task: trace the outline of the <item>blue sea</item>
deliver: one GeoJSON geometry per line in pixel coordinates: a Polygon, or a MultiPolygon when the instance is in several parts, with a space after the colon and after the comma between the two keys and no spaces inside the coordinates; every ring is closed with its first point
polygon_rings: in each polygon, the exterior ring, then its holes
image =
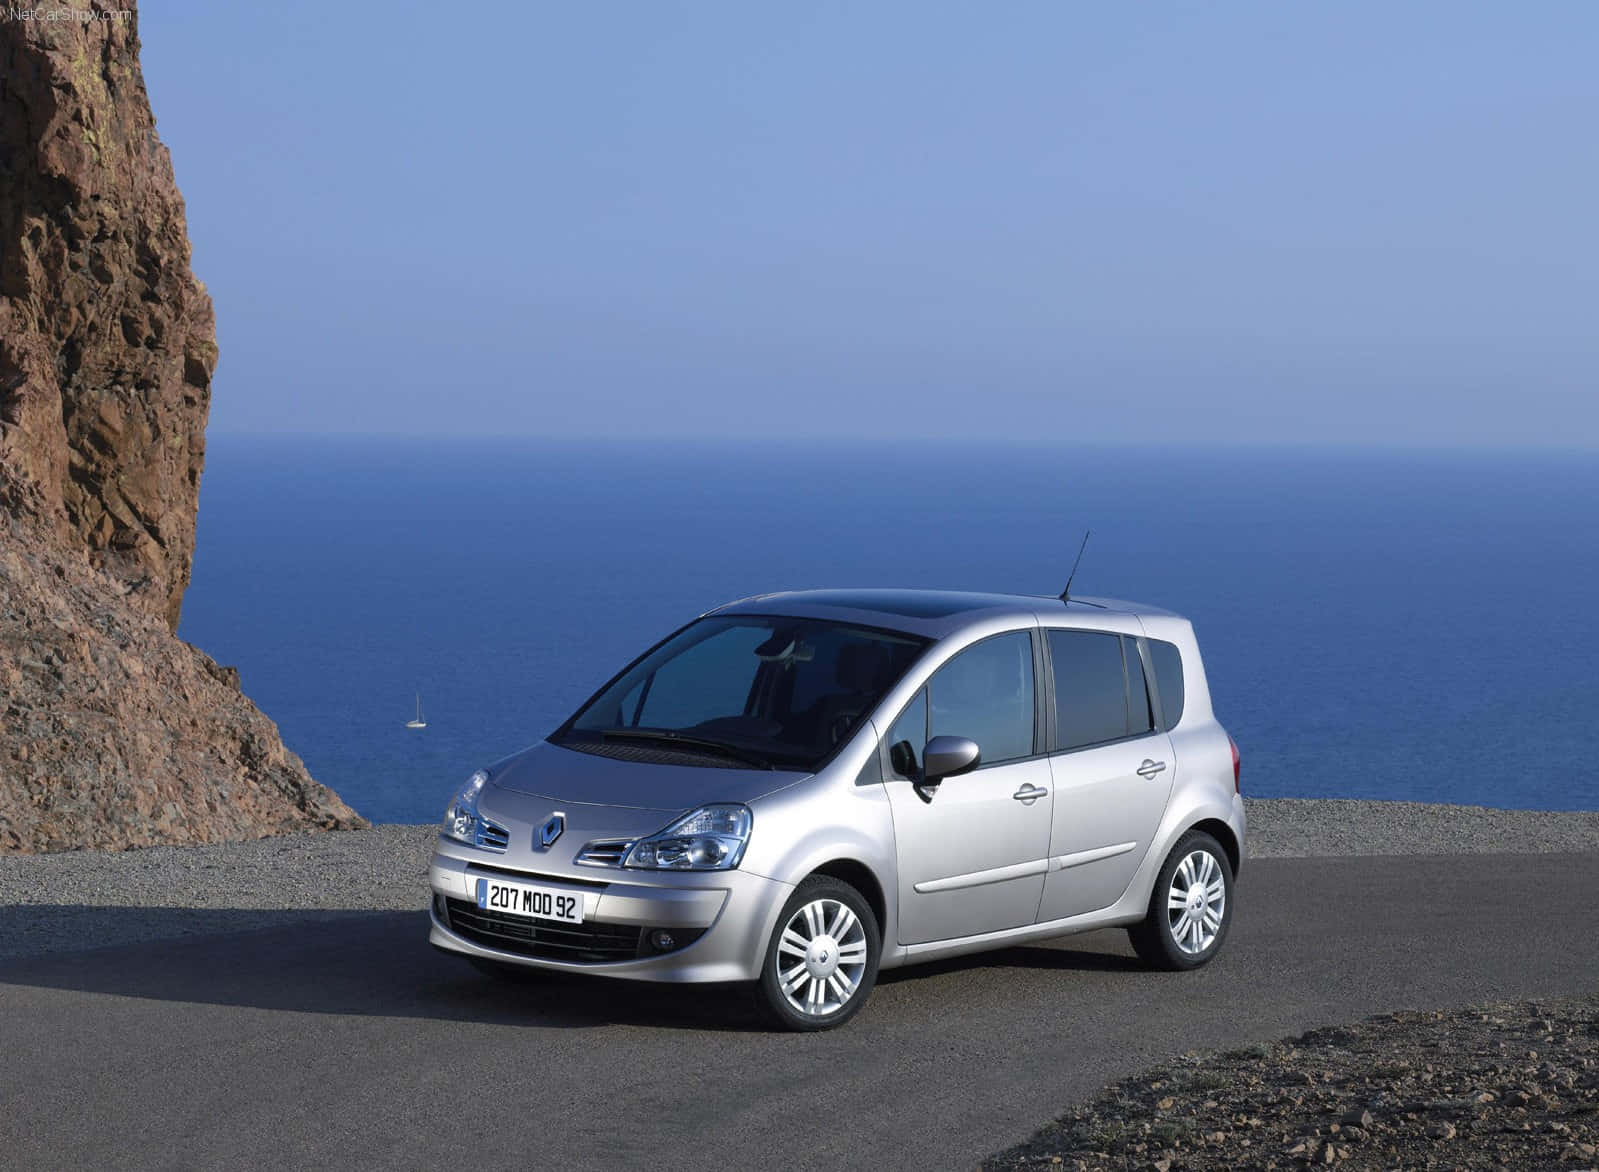
{"type": "Polygon", "coordinates": [[[453,787],[474,769],[541,738],[630,657],[689,618],[730,598],[790,587],[907,585],[1054,594],[1060,590],[1085,527],[1094,529],[1073,592],[1131,598],[1175,609],[1195,620],[1219,716],[1241,746],[1247,795],[1410,799],[1543,809],[1599,809],[1599,459],[1591,455],[989,447],[882,441],[855,445],[756,440],[715,444],[214,436],[201,495],[197,557],[179,634],[242,673],[244,686],[316,775],[374,821],[433,821],[453,787]],[[428,728],[406,729],[419,691],[428,728]]]}

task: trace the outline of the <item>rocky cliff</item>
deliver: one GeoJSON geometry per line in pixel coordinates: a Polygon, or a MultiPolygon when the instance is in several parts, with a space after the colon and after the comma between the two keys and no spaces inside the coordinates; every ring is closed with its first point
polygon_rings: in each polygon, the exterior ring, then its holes
{"type": "Polygon", "coordinates": [[[284,748],[273,725],[238,691],[237,676],[173,636],[190,573],[211,377],[218,358],[210,298],[191,272],[184,208],[142,84],[132,0],[119,0],[88,19],[26,19],[0,11],[0,850],[57,849],[248,837],[300,828],[358,826],[361,820],[284,748]]]}

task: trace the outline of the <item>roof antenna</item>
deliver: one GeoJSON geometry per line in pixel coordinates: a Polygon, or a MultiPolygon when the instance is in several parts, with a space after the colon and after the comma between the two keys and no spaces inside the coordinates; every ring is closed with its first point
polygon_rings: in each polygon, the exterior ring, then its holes
{"type": "Polygon", "coordinates": [[[1070,603],[1070,587],[1084,552],[1092,529],[1086,531],[1065,587],[1059,596],[1060,600],[1064,603],[1070,603]]]}

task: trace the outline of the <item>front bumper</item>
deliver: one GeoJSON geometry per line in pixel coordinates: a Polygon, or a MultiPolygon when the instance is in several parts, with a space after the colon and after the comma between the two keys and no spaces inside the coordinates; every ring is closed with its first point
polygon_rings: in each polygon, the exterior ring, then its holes
{"type": "Polygon", "coordinates": [[[443,842],[429,864],[431,943],[444,950],[535,968],[665,982],[720,982],[758,979],[772,927],[793,886],[742,871],[659,873],[588,867],[582,879],[508,867],[500,857],[443,842]],[[566,960],[547,955],[531,955],[519,945],[496,947],[463,916],[459,925],[451,926],[450,901],[475,904],[476,879],[495,875],[537,884],[582,898],[584,923],[613,942],[636,930],[647,938],[650,929],[669,929],[694,938],[692,943],[672,951],[617,960],[566,960]]]}

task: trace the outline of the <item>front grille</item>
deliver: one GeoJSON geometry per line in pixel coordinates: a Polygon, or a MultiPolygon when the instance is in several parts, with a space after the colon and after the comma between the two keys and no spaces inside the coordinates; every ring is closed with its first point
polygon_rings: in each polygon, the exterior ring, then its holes
{"type": "Polygon", "coordinates": [[[478,828],[475,835],[475,845],[484,849],[503,852],[509,847],[509,833],[507,829],[480,817],[478,821],[478,828]]]}
{"type": "Polygon", "coordinates": [[[526,918],[478,908],[474,902],[449,898],[447,905],[450,928],[465,939],[488,948],[545,959],[592,963],[633,959],[646,953],[643,929],[633,926],[598,923],[568,924],[526,918]]]}
{"type": "Polygon", "coordinates": [[[501,866],[473,860],[469,865],[469,872],[480,872],[506,875],[520,882],[550,882],[558,884],[572,885],[604,891],[612,885],[609,881],[594,879],[580,879],[569,876],[501,866]]]}
{"type": "Polygon", "coordinates": [[[635,840],[601,840],[588,843],[578,853],[575,860],[578,864],[594,866],[619,867],[635,840]]]}

